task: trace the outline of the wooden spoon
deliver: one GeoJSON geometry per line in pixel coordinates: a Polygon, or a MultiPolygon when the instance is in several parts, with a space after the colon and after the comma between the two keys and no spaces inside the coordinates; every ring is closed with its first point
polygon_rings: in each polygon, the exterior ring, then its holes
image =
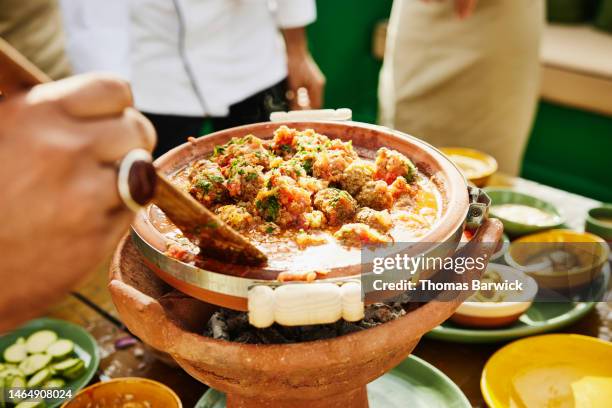
{"type": "MultiPolygon", "coordinates": [[[[163,175],[156,171],[152,163],[150,154],[142,150],[136,150],[129,153],[123,160],[119,169],[118,185],[120,194],[127,206],[134,210],[138,210],[150,202],[156,204],[181,231],[189,239],[201,248],[206,256],[230,262],[257,265],[267,261],[266,255],[240,234],[188,194],[175,186],[163,175]]],[[[28,88],[42,83],[51,82],[50,78],[36,67],[9,44],[0,39],[0,64],[3,68],[0,74],[0,85],[7,89],[14,90],[28,88]]]]}

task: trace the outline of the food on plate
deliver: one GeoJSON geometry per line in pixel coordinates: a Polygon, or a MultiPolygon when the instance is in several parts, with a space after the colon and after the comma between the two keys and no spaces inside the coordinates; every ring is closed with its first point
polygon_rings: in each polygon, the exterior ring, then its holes
{"type": "Polygon", "coordinates": [[[516,269],[503,265],[489,263],[479,282],[472,282],[471,287],[477,291],[461,305],[451,317],[451,321],[457,324],[469,327],[479,327],[486,328],[507,326],[517,321],[520,317],[531,305],[537,293],[538,287],[534,279],[516,269]]]}
{"type": "MultiPolygon", "coordinates": [[[[442,212],[441,194],[434,178],[422,173],[408,157],[397,151],[384,147],[372,152],[356,150],[351,143],[320,134],[311,129],[298,130],[280,126],[269,140],[252,135],[232,138],[229,142],[215,147],[210,157],[198,158],[172,175],[171,180],[189,192],[194,198],[213,211],[225,222],[248,238],[268,256],[268,266],[283,270],[290,270],[301,276],[313,276],[303,272],[319,270],[324,259],[332,264],[336,260],[359,257],[357,249],[363,245],[415,240],[430,231],[442,212]]],[[[170,242],[167,254],[184,262],[197,263],[199,250],[189,243],[160,210],[154,207],[149,214],[157,228],[170,242]]]]}
{"type": "Polygon", "coordinates": [[[553,213],[537,208],[522,204],[510,203],[505,204],[494,205],[490,208],[490,212],[494,215],[512,222],[530,225],[540,226],[555,225],[560,222],[559,216],[553,213]]]}
{"type": "Polygon", "coordinates": [[[13,388],[60,388],[65,386],[67,382],[76,379],[84,373],[86,365],[84,361],[77,357],[74,351],[74,344],[71,340],[60,338],[53,330],[40,330],[33,333],[26,338],[20,337],[2,352],[2,362],[0,362],[0,389],[13,388]]]}

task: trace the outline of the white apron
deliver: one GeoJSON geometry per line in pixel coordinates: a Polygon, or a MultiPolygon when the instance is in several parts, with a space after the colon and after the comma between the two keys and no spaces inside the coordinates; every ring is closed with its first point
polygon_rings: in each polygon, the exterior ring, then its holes
{"type": "Polygon", "coordinates": [[[472,16],[462,21],[454,14],[453,1],[425,2],[418,0],[395,0],[390,18],[385,56],[379,87],[380,123],[411,134],[439,147],[454,146],[477,148],[491,154],[498,160],[501,171],[514,175],[519,172],[522,155],[531,126],[539,94],[539,58],[540,40],[545,18],[544,0],[480,0],[472,16]]]}

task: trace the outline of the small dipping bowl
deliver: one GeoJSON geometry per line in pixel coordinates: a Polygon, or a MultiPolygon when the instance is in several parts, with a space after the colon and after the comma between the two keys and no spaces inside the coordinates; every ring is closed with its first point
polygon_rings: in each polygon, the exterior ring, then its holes
{"type": "Polygon", "coordinates": [[[607,262],[610,250],[605,241],[596,235],[568,230],[558,229],[525,236],[512,242],[508,251],[505,255],[505,260],[507,264],[528,274],[533,277],[541,288],[563,291],[584,286],[596,279],[601,273],[603,265],[607,262]],[[529,262],[529,260],[541,255],[546,251],[554,251],[571,252],[579,264],[568,271],[551,271],[546,261],[538,262],[529,262]]]}
{"type": "Polygon", "coordinates": [[[587,216],[585,224],[585,230],[602,238],[608,242],[612,242],[612,204],[606,204],[606,205],[589,210],[587,216]]]}
{"type": "Polygon", "coordinates": [[[502,302],[488,301],[470,301],[473,296],[463,303],[449,319],[454,323],[463,326],[479,328],[488,328],[501,327],[510,325],[519,319],[522,314],[530,307],[537,293],[538,289],[537,283],[534,279],[520,271],[508,266],[497,264],[489,264],[486,271],[494,271],[498,273],[502,279],[511,282],[518,281],[523,283],[523,291],[510,294],[502,302]]]}
{"type": "Polygon", "coordinates": [[[454,147],[444,147],[439,149],[446,155],[458,166],[468,181],[479,187],[484,187],[487,183],[492,175],[498,170],[498,164],[495,158],[483,152],[474,149],[454,147]]]}
{"type": "Polygon", "coordinates": [[[510,189],[496,188],[485,188],[484,190],[490,197],[492,202],[489,211],[490,215],[501,220],[504,226],[504,232],[512,237],[516,237],[554,228],[560,227],[565,222],[564,218],[556,207],[550,203],[532,196],[514,191],[510,189]],[[510,219],[503,215],[498,214],[495,207],[503,204],[516,204],[534,208],[549,213],[555,217],[548,223],[536,223],[520,222],[510,219]]]}
{"type": "Polygon", "coordinates": [[[84,408],[93,406],[114,407],[119,407],[123,404],[136,407],[159,408],[182,408],[182,404],[178,396],[168,387],[159,382],[143,378],[133,377],[128,377],[124,378],[119,378],[104,382],[100,382],[83,389],[71,400],[63,404],[61,408],[84,408]],[[132,406],[126,403],[132,403],[132,406]]]}

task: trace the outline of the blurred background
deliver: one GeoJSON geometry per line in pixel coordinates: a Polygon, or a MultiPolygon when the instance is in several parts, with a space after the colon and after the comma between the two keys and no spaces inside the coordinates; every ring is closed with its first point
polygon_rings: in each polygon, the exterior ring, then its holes
{"type": "MultiPolygon", "coordinates": [[[[541,52],[542,83],[536,117],[530,135],[520,173],[523,177],[603,201],[612,202],[612,173],[609,154],[612,150],[612,0],[547,0],[547,24],[545,28],[541,52]]],[[[384,54],[385,24],[391,10],[392,0],[369,1],[365,0],[318,0],[318,20],[308,28],[311,52],[327,79],[324,104],[329,107],[350,107],[356,120],[375,123],[377,116],[377,96],[378,76],[384,54]]]]}

